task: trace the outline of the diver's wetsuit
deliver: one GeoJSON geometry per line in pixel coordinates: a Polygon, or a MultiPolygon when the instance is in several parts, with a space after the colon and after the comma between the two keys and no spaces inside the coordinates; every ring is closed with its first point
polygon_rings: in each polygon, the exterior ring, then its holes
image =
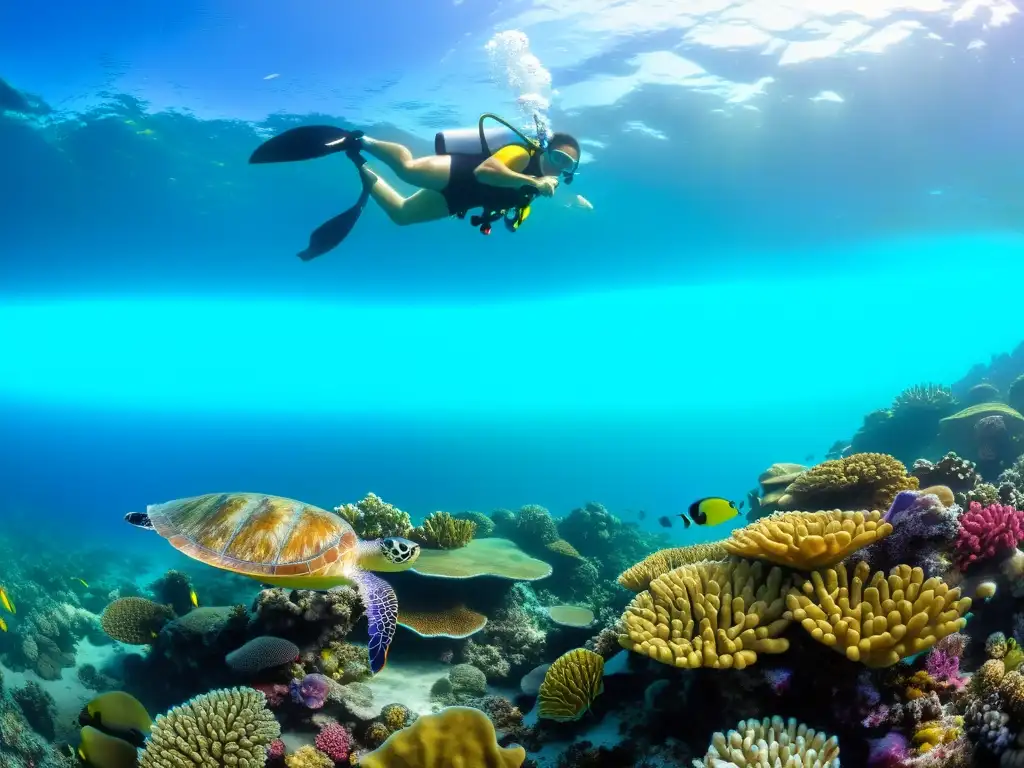
{"type": "MultiPolygon", "coordinates": [[[[469,209],[482,207],[486,211],[497,211],[516,208],[524,205],[524,197],[522,189],[497,187],[483,183],[476,178],[475,169],[494,154],[452,154],[450,175],[448,183],[442,193],[446,201],[450,215],[465,215],[469,209]]],[[[521,174],[540,178],[542,174],[540,167],[540,153],[536,152],[530,158],[529,163],[521,174]]]]}

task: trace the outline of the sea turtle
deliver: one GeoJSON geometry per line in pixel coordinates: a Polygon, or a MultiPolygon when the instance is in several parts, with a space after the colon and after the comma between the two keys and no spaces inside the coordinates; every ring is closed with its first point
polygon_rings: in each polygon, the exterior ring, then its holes
{"type": "Polygon", "coordinates": [[[361,542],[348,522],[338,515],[292,499],[253,493],[220,493],[175,500],[147,507],[147,512],[128,512],[124,520],[140,528],[154,530],[178,550],[198,561],[273,585],[301,589],[326,590],[348,584],[355,586],[365,607],[369,628],[369,660],[374,675],[384,667],[397,622],[398,605],[395,593],[388,583],[368,571],[394,572],[409,569],[420,555],[420,545],[399,536],[361,542]]]}

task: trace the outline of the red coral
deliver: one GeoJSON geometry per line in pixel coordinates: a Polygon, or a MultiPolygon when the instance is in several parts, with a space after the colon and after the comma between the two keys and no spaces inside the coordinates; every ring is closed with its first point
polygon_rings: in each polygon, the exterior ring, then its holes
{"type": "Polygon", "coordinates": [[[283,684],[267,683],[252,684],[251,687],[264,693],[267,700],[267,706],[273,709],[281,705],[289,695],[289,686],[283,684]]]}
{"type": "Polygon", "coordinates": [[[342,762],[348,759],[352,745],[352,737],[344,727],[338,723],[332,723],[323,727],[315,738],[315,747],[323,752],[336,762],[342,762]]]}
{"type": "Polygon", "coordinates": [[[1010,553],[1024,537],[1024,512],[1016,510],[1012,506],[995,504],[984,507],[976,501],[971,501],[969,509],[960,515],[960,526],[955,544],[954,563],[962,573],[973,563],[1010,553]]]}

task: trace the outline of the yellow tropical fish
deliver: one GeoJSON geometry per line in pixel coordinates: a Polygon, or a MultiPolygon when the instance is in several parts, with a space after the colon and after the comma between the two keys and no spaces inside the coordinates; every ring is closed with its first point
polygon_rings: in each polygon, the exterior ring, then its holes
{"type": "Polygon", "coordinates": [[[1,617],[0,618],[0,631],[6,632],[8,631],[8,627],[5,620],[1,617]]]}
{"type": "Polygon", "coordinates": [[[16,610],[14,605],[4,587],[0,587],[0,605],[10,613],[15,614],[16,610]]]}
{"type": "Polygon", "coordinates": [[[88,590],[89,586],[88,583],[82,579],[74,576],[74,580],[78,581],[84,587],[88,590]]]}
{"type": "Polygon", "coordinates": [[[190,600],[193,607],[198,607],[199,604],[197,595],[194,589],[190,590],[190,600]]]}

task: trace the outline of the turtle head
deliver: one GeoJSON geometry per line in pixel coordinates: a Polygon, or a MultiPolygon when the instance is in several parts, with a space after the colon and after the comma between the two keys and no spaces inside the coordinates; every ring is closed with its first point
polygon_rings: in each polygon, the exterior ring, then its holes
{"type": "Polygon", "coordinates": [[[387,537],[371,542],[372,547],[360,558],[360,566],[367,570],[390,572],[404,571],[412,567],[419,556],[421,549],[419,544],[406,538],[398,537],[387,537]]]}

